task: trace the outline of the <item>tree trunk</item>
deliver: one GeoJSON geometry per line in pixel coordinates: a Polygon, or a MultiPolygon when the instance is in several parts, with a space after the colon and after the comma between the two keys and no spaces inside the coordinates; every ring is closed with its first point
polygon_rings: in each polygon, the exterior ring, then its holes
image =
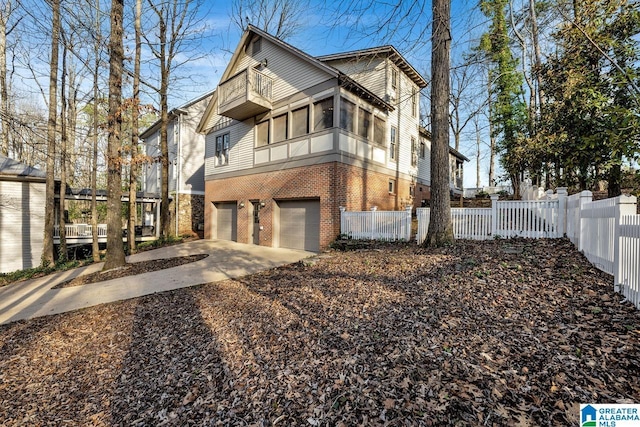
{"type": "Polygon", "coordinates": [[[1,107],[0,122],[2,127],[1,132],[2,143],[1,144],[1,153],[7,157],[9,154],[9,122],[8,118],[9,110],[8,94],[6,78],[6,51],[7,47],[6,43],[7,29],[7,22],[11,13],[11,1],[5,1],[4,8],[0,13],[0,97],[1,107]]]}
{"type": "Polygon", "coordinates": [[[95,55],[95,60],[93,74],[93,131],[92,163],[91,182],[92,193],[91,204],[92,245],[92,255],[94,263],[100,260],[99,250],[98,231],[97,192],[97,172],[98,150],[98,136],[99,126],[98,122],[99,114],[99,96],[98,85],[99,81],[100,55],[101,32],[100,29],[100,5],[99,0],[96,0],[95,45],[94,43],[95,55]]]}
{"type": "Polygon", "coordinates": [[[63,263],[67,261],[67,256],[65,210],[65,200],[67,177],[66,168],[68,139],[67,126],[67,100],[65,95],[67,71],[66,67],[67,51],[67,46],[63,36],[62,68],[61,83],[61,96],[60,129],[61,133],[60,150],[60,186],[59,209],[59,237],[60,241],[58,249],[58,262],[63,263]]]}
{"type": "Polygon", "coordinates": [[[135,227],[137,214],[136,197],[138,169],[138,148],[139,132],[138,128],[139,124],[140,102],[139,90],[140,84],[140,69],[141,47],[141,0],[136,0],[135,25],[135,54],[134,65],[133,88],[132,119],[131,152],[131,157],[129,183],[129,199],[128,242],[129,251],[131,254],[136,252],[135,227]]]}
{"type": "Polygon", "coordinates": [[[42,265],[48,265],[53,264],[54,260],[54,251],[53,236],[54,232],[55,180],[55,155],[57,108],[58,55],[60,28],[60,0],[51,0],[52,12],[52,29],[51,48],[49,90],[49,110],[47,128],[47,146],[46,169],[45,208],[45,218],[43,242],[42,265]]]}
{"type": "Polygon", "coordinates": [[[449,132],[448,113],[450,86],[450,0],[433,0],[432,7],[433,18],[432,31],[432,75],[431,98],[432,132],[431,169],[431,189],[432,195],[429,228],[425,242],[425,246],[440,246],[452,243],[454,238],[451,220],[449,184],[449,132]]]}
{"type": "Polygon", "coordinates": [[[105,260],[104,271],[126,265],[124,249],[122,239],[122,204],[121,200],[122,168],[121,143],[122,119],[122,77],[124,56],[123,43],[123,0],[112,0],[110,19],[111,23],[109,51],[110,70],[109,75],[109,102],[108,125],[107,172],[107,251],[105,260]]]}
{"type": "MultiPolygon", "coordinates": [[[[622,194],[621,189],[622,172],[620,163],[616,163],[610,168],[608,176],[608,197],[611,198],[620,196],[622,194]]],[[[622,161],[622,159],[618,159],[618,160],[622,161]]]]}
{"type": "Polygon", "coordinates": [[[161,46],[160,49],[160,69],[161,73],[160,96],[161,119],[160,134],[161,166],[161,193],[162,198],[161,205],[161,224],[162,236],[166,238],[171,235],[171,230],[169,204],[169,181],[168,174],[169,170],[168,137],[167,129],[168,125],[168,92],[169,70],[167,62],[166,44],[167,42],[167,23],[161,19],[160,24],[159,33],[161,46]]]}

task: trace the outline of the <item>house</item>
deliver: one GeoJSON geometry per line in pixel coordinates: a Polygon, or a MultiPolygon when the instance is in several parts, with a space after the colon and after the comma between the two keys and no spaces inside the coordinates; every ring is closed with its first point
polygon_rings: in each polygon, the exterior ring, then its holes
{"type": "Polygon", "coordinates": [[[40,264],[43,249],[44,227],[46,174],[42,171],[1,155],[0,156],[0,273],[4,273],[36,267],[40,264]]]}
{"type": "MultiPolygon", "coordinates": [[[[200,119],[214,92],[209,92],[169,112],[169,121],[167,129],[167,137],[169,156],[169,192],[171,199],[169,210],[171,215],[172,228],[176,235],[193,234],[203,234],[204,224],[204,164],[205,136],[195,131],[200,119]]],[[[161,194],[160,131],[160,119],[139,135],[144,141],[144,153],[150,158],[157,161],[146,164],[142,176],[142,191],[146,193],[161,194]]],[[[153,223],[153,211],[145,212],[145,223],[153,223]]]]}
{"type": "Polygon", "coordinates": [[[421,156],[426,159],[427,147],[421,145],[419,118],[419,91],[427,85],[426,81],[391,45],[319,57],[314,57],[250,25],[243,35],[199,124],[198,131],[205,133],[205,238],[227,239],[245,243],[316,251],[327,246],[340,233],[340,206],[350,210],[367,210],[375,206],[381,210],[397,210],[420,205],[422,195],[416,194],[416,185],[421,181],[423,194],[428,195],[428,176],[420,173],[421,156]]]}

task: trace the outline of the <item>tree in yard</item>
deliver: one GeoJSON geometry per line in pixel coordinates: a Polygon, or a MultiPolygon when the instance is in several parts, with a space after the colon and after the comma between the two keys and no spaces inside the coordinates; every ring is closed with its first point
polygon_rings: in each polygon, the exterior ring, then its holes
{"type": "Polygon", "coordinates": [[[522,75],[516,70],[517,60],[513,57],[509,44],[509,38],[505,11],[507,4],[507,0],[483,0],[480,5],[483,12],[491,21],[490,31],[482,36],[481,48],[487,55],[493,66],[490,96],[495,96],[491,103],[490,119],[492,127],[492,135],[497,137],[497,149],[502,154],[501,162],[511,181],[515,196],[519,196],[519,186],[525,167],[525,136],[523,130],[526,119],[526,106],[521,98],[522,90],[522,75]]]}
{"type": "Polygon", "coordinates": [[[157,0],[147,0],[148,5],[152,11],[157,25],[153,30],[157,39],[153,40],[149,33],[142,33],[159,65],[159,86],[153,89],[160,95],[160,133],[161,195],[162,199],[160,216],[162,237],[167,237],[173,234],[170,222],[169,199],[169,160],[167,127],[169,122],[168,107],[168,95],[172,72],[185,62],[175,63],[178,54],[184,54],[189,47],[188,43],[195,43],[201,36],[200,22],[197,13],[202,4],[202,0],[184,0],[169,2],[157,0]]]}
{"type": "Polygon", "coordinates": [[[60,20],[60,6],[61,0],[51,0],[52,14],[52,28],[49,85],[49,112],[47,126],[47,145],[46,168],[45,207],[45,217],[42,260],[43,265],[51,265],[54,261],[54,247],[53,243],[54,227],[55,156],[56,148],[57,99],[58,65],[59,42],[61,25],[60,20]]]}
{"type": "Polygon", "coordinates": [[[16,0],[5,0],[0,3],[0,122],[2,127],[1,132],[1,136],[0,153],[6,156],[9,154],[9,106],[7,76],[7,37],[15,27],[15,23],[8,28],[9,20],[19,4],[16,0]]]}
{"type": "Polygon", "coordinates": [[[308,11],[309,3],[307,0],[233,0],[231,18],[242,32],[249,23],[283,40],[292,37],[300,30],[302,19],[308,11]]]}
{"type": "Polygon", "coordinates": [[[450,70],[450,46],[451,42],[450,23],[450,0],[433,0],[432,7],[433,18],[432,29],[432,66],[431,95],[432,142],[431,159],[431,196],[432,194],[429,228],[424,245],[429,246],[440,246],[452,243],[454,238],[451,219],[449,185],[449,120],[450,70]]]}
{"type": "Polygon", "coordinates": [[[134,64],[133,87],[132,114],[131,141],[131,157],[129,179],[129,204],[128,233],[127,239],[130,253],[134,253],[136,249],[135,233],[136,213],[136,200],[137,180],[139,165],[138,166],[139,120],[140,96],[140,75],[141,43],[141,24],[142,0],[136,0],[134,24],[135,32],[135,45],[134,64]]]}
{"type": "Polygon", "coordinates": [[[104,271],[126,265],[124,248],[122,243],[121,222],[122,163],[121,150],[122,112],[122,78],[124,58],[123,37],[123,0],[112,0],[110,16],[109,71],[109,102],[108,125],[107,172],[107,250],[104,267],[104,271]]]}

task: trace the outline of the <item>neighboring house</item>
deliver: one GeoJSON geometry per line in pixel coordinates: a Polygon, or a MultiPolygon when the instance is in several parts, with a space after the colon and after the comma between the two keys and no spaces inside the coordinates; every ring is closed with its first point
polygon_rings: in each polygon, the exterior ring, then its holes
{"type": "MultiPolygon", "coordinates": [[[[205,136],[196,132],[197,126],[213,94],[210,92],[184,105],[169,112],[169,121],[167,129],[167,134],[169,157],[169,192],[171,199],[169,210],[171,215],[172,230],[178,235],[199,233],[202,237],[204,226],[204,164],[205,136]],[[176,225],[176,216],[178,220],[176,225]]],[[[161,194],[160,132],[160,120],[158,120],[139,136],[144,140],[144,151],[146,155],[155,161],[144,166],[144,172],[142,176],[142,192],[161,194]]],[[[146,222],[154,223],[148,217],[146,222]]]]}
{"type": "Polygon", "coordinates": [[[0,155],[0,274],[30,268],[37,267],[40,263],[43,248],[46,174],[40,170],[0,155]]]}
{"type": "Polygon", "coordinates": [[[419,92],[428,83],[391,45],[315,58],[250,25],[243,35],[197,130],[206,134],[205,167],[205,238],[216,238],[263,245],[316,251],[327,246],[340,233],[340,206],[350,210],[396,210],[421,204],[421,196],[428,194],[429,175],[420,171],[422,153],[426,159],[426,144],[422,148],[419,123],[419,92]],[[417,183],[423,183],[421,195],[416,194],[417,183]]]}

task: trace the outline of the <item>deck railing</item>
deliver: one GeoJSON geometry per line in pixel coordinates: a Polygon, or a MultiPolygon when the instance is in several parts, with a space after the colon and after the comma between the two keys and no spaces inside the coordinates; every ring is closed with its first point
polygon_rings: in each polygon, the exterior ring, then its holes
{"type": "Polygon", "coordinates": [[[241,98],[248,98],[250,94],[256,94],[270,101],[272,100],[273,79],[255,69],[251,68],[242,71],[220,84],[219,95],[219,105],[224,105],[241,98]]]}
{"type": "MultiPolygon", "coordinates": [[[[90,224],[65,224],[65,235],[67,239],[72,238],[93,238],[92,225],[90,224]]],[[[107,224],[98,224],[97,230],[98,234],[98,237],[107,237],[107,224]]],[[[60,238],[60,230],[58,225],[54,225],[54,238],[60,238]]]]}

